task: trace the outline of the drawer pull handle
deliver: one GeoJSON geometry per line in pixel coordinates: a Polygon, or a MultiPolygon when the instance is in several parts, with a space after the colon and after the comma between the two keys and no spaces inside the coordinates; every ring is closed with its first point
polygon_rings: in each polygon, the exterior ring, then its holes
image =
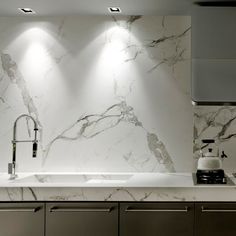
{"type": "Polygon", "coordinates": [[[189,208],[190,207],[185,206],[185,208],[183,209],[142,209],[127,207],[125,210],[125,212],[188,212],[189,208]]]}
{"type": "Polygon", "coordinates": [[[36,212],[40,210],[42,208],[40,207],[35,207],[33,208],[0,208],[0,212],[36,212]]]}
{"type": "Polygon", "coordinates": [[[72,208],[56,207],[51,207],[49,211],[52,212],[108,212],[108,213],[112,211],[113,209],[112,207],[108,208],[72,208]]]}
{"type": "Polygon", "coordinates": [[[232,212],[236,212],[236,209],[208,209],[202,206],[201,208],[201,212],[208,212],[223,213],[227,213],[228,211],[228,213],[232,212]]]}

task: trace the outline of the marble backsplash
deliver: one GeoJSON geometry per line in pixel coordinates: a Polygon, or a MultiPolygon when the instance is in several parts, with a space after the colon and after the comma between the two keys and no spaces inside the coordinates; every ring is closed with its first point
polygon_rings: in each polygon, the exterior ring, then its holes
{"type": "Polygon", "coordinates": [[[194,144],[193,149],[194,153],[194,157],[195,163],[200,155],[200,149],[202,144],[201,140],[205,138],[215,139],[216,144],[219,149],[220,153],[225,152],[228,157],[223,160],[223,167],[226,171],[231,173],[235,171],[236,164],[235,159],[235,151],[236,139],[235,141],[236,133],[236,107],[230,106],[195,106],[194,109],[194,144]]]}
{"type": "MultiPolygon", "coordinates": [[[[191,27],[191,19],[187,16],[133,16],[121,17],[81,16],[79,17],[32,17],[22,17],[0,18],[0,120],[0,171],[7,171],[7,163],[11,161],[12,126],[17,116],[24,113],[32,115],[38,121],[40,136],[38,158],[32,159],[32,148],[30,144],[17,144],[17,153],[18,171],[87,171],[186,172],[192,171],[193,115],[190,94],[190,67],[191,49],[190,45],[191,27]]],[[[23,119],[19,124],[17,135],[19,140],[29,138],[33,135],[31,122],[23,119]]],[[[200,137],[200,128],[195,136],[200,137]]],[[[197,111],[194,118],[198,119],[197,111]]]]}

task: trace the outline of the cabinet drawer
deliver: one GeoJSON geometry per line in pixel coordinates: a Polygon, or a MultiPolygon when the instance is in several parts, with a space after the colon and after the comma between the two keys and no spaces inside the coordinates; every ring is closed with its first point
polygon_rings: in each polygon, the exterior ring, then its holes
{"type": "Polygon", "coordinates": [[[235,222],[236,216],[236,203],[196,203],[196,235],[199,236],[210,236],[208,235],[220,236],[224,235],[225,236],[231,236],[236,234],[236,226],[235,222]]]}
{"type": "Polygon", "coordinates": [[[193,235],[194,211],[194,204],[190,203],[122,203],[120,211],[120,226],[121,236],[142,236],[146,235],[151,236],[173,236],[171,235],[180,236],[189,236],[193,235]]]}
{"type": "Polygon", "coordinates": [[[58,203],[53,203],[47,204],[46,211],[46,236],[76,236],[80,235],[93,236],[118,236],[118,203],[90,203],[86,202],[80,203],[58,203]]]}
{"type": "Polygon", "coordinates": [[[0,203],[0,235],[3,236],[44,236],[44,203],[25,203],[19,202],[21,203],[0,203]]]}

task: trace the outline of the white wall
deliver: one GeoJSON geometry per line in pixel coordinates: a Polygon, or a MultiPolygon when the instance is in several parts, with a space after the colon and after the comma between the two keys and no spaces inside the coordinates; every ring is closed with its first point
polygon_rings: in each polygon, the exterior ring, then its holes
{"type": "MultiPolygon", "coordinates": [[[[78,17],[58,18],[16,17],[0,19],[0,51],[1,55],[0,74],[0,171],[7,171],[7,164],[11,159],[12,128],[15,118],[24,112],[35,117],[40,126],[40,148],[37,159],[31,159],[32,148],[30,144],[17,144],[17,151],[18,171],[151,171],[155,172],[192,171],[192,108],[190,100],[190,17],[178,16],[155,17],[150,16],[140,17],[120,17],[116,18],[108,17],[78,17]]],[[[23,120],[19,123],[18,139],[27,138],[31,133],[31,123],[23,120]]]]}

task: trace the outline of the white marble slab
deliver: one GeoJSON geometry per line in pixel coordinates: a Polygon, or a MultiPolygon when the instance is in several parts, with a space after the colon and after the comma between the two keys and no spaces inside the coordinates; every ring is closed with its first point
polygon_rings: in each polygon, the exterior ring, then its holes
{"type": "MultiPolygon", "coordinates": [[[[192,173],[173,173],[169,174],[151,173],[82,173],[39,173],[35,174],[27,173],[20,173],[16,180],[9,180],[9,175],[5,174],[0,174],[0,201],[236,201],[236,185],[194,185],[192,177],[192,173]]],[[[236,183],[234,178],[230,177],[233,183],[236,183]]]]}
{"type": "MultiPolygon", "coordinates": [[[[18,171],[80,171],[172,172],[192,171],[192,107],[190,101],[191,18],[187,16],[84,16],[69,17],[30,17],[0,18],[0,158],[0,172],[7,171],[7,164],[11,158],[11,144],[13,123],[19,114],[26,113],[32,115],[40,127],[38,159],[30,159],[32,152],[31,144],[17,144],[17,153],[18,171]]],[[[31,123],[23,119],[18,126],[18,138],[23,139],[32,138],[31,123]]]]}
{"type": "Polygon", "coordinates": [[[80,173],[76,172],[66,172],[62,173],[58,172],[39,172],[37,173],[18,173],[16,179],[11,179],[9,174],[4,173],[0,175],[0,187],[66,187],[77,187],[94,188],[111,187],[109,188],[118,187],[132,187],[145,188],[149,187],[160,188],[207,188],[219,186],[222,188],[234,187],[236,181],[233,176],[229,175],[228,179],[228,184],[218,185],[196,185],[194,178],[194,174],[190,173],[147,173],[119,172],[115,173],[113,172],[95,173],[84,172],[80,173]]]}

